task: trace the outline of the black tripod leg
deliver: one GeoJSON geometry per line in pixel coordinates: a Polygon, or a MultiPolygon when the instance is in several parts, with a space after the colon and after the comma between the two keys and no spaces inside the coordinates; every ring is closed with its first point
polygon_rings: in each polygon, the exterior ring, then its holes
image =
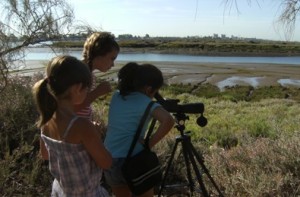
{"type": "Polygon", "coordinates": [[[191,194],[195,191],[195,186],[192,176],[191,171],[190,162],[189,162],[191,158],[190,157],[188,146],[187,146],[185,137],[184,135],[184,140],[181,142],[182,144],[183,153],[186,167],[187,172],[187,176],[189,183],[190,190],[191,194]]]}
{"type": "Polygon", "coordinates": [[[190,149],[200,165],[201,165],[202,169],[204,172],[208,177],[211,182],[217,191],[220,197],[223,197],[223,195],[219,188],[218,187],[216,183],[210,174],[208,169],[206,167],[204,163],[204,161],[202,157],[202,156],[199,155],[193,145],[190,142],[190,149]]]}
{"type": "Polygon", "coordinates": [[[204,184],[202,177],[202,175],[201,175],[199,170],[195,159],[194,156],[192,149],[190,149],[191,144],[190,141],[186,141],[186,145],[184,145],[188,147],[187,148],[190,160],[193,167],[193,169],[195,173],[199,184],[202,192],[205,197],[209,197],[209,195],[204,184]]]}
{"type": "Polygon", "coordinates": [[[168,161],[166,169],[161,183],[158,195],[158,197],[160,197],[165,186],[165,182],[171,166],[172,164],[173,159],[178,145],[178,141],[176,140],[175,144],[172,151],[171,155],[168,161]]]}

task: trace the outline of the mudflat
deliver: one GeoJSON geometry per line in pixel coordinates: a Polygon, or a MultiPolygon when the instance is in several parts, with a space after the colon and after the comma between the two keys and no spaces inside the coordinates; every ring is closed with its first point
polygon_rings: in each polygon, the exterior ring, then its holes
{"type": "MultiPolygon", "coordinates": [[[[192,85],[209,83],[217,86],[221,89],[226,86],[243,85],[249,85],[255,87],[276,85],[300,87],[300,65],[282,64],[265,64],[255,63],[251,64],[249,63],[245,64],[241,63],[197,63],[151,62],[138,62],[141,63],[150,63],[161,69],[165,78],[165,82],[168,84],[174,84],[178,83],[185,84],[192,84],[192,85]]],[[[46,64],[46,61],[26,61],[26,67],[19,72],[26,75],[43,71],[46,64]]],[[[127,63],[118,61],[110,71],[106,73],[98,73],[98,75],[111,80],[116,80],[116,73],[121,67],[127,63]]]]}
{"type": "Polygon", "coordinates": [[[193,84],[191,85],[209,83],[217,86],[221,89],[226,86],[243,85],[248,85],[256,87],[261,86],[281,85],[286,86],[296,86],[300,87],[300,65],[280,64],[257,64],[225,63],[188,63],[158,62],[151,62],[155,65],[161,69],[165,77],[166,82],[169,84],[179,83],[184,84],[193,84]]]}

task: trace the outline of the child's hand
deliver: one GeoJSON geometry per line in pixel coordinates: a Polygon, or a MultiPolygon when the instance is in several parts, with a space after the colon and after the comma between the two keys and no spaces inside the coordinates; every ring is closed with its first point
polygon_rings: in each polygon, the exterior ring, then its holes
{"type": "Polygon", "coordinates": [[[93,122],[93,123],[95,126],[99,135],[100,135],[100,136],[103,141],[106,135],[106,132],[107,128],[103,121],[98,122],[94,121],[93,122]]]}
{"type": "Polygon", "coordinates": [[[105,95],[106,94],[112,91],[112,89],[110,83],[106,81],[102,82],[94,89],[97,91],[97,92],[99,96],[105,95]]]}

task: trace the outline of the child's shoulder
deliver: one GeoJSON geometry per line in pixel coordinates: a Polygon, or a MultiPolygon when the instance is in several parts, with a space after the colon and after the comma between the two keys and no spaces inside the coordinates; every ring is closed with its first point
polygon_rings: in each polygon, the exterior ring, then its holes
{"type": "Polygon", "coordinates": [[[76,122],[76,125],[74,125],[73,132],[76,133],[77,139],[80,139],[80,141],[85,141],[95,137],[99,137],[97,135],[97,131],[95,125],[88,119],[83,117],[79,117],[76,122]]]}
{"type": "Polygon", "coordinates": [[[75,136],[77,136],[77,139],[81,139],[81,140],[91,137],[89,136],[93,136],[96,131],[96,129],[94,125],[89,119],[82,117],[78,117],[72,128],[72,131],[75,136]]]}
{"type": "Polygon", "coordinates": [[[88,130],[93,129],[94,126],[92,122],[88,119],[84,117],[78,117],[75,123],[74,122],[74,127],[77,131],[81,132],[79,131],[83,131],[83,132],[88,130]]]}

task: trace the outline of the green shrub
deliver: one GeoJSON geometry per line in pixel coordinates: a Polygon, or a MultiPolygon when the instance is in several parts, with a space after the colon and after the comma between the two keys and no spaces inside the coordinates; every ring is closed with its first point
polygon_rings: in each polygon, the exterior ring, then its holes
{"type": "Polygon", "coordinates": [[[14,78],[6,88],[4,92],[1,94],[2,104],[0,105],[0,109],[2,113],[0,115],[1,128],[0,137],[0,152],[2,153],[1,157],[3,158],[3,154],[8,153],[12,153],[14,149],[18,147],[20,144],[25,143],[31,144],[34,138],[36,131],[34,124],[37,117],[37,115],[31,94],[31,78],[14,78]]]}
{"type": "Polygon", "coordinates": [[[0,106],[1,113],[0,118],[1,127],[0,134],[0,169],[1,175],[0,184],[3,189],[0,189],[0,196],[6,196],[25,195],[32,196],[45,191],[49,192],[51,185],[50,181],[51,177],[48,172],[47,165],[42,165],[43,163],[38,156],[39,148],[39,141],[38,132],[35,126],[35,123],[38,115],[32,99],[31,90],[34,78],[15,77],[10,80],[9,83],[4,92],[1,93],[2,104],[0,106]]]}

